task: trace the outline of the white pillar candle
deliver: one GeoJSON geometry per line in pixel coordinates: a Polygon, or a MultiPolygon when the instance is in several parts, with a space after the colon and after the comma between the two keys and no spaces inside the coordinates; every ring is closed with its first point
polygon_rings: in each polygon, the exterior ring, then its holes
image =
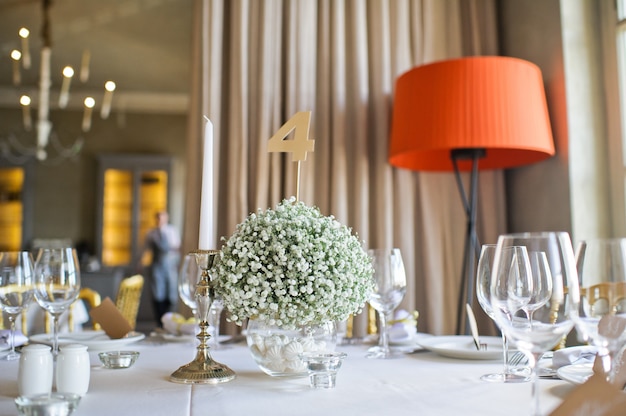
{"type": "Polygon", "coordinates": [[[214,249],[215,240],[213,220],[213,212],[214,208],[213,201],[213,172],[214,168],[213,157],[213,126],[211,121],[206,117],[206,122],[204,135],[203,154],[202,183],[201,188],[200,220],[198,249],[203,250],[214,249]]]}
{"type": "Polygon", "coordinates": [[[95,105],[95,100],[91,97],[86,97],[84,101],[84,112],[82,124],[82,128],[83,132],[88,132],[91,127],[91,122],[92,110],[95,105]]]}
{"type": "Polygon", "coordinates": [[[69,66],[65,66],[62,72],[63,78],[59,99],[59,108],[66,108],[68,103],[69,97],[69,91],[72,78],[74,74],[73,68],[69,66]]]}

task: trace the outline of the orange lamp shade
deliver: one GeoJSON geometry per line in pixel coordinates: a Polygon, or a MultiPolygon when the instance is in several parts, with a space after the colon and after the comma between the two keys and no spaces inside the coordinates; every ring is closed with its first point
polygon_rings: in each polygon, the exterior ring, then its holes
{"type": "MultiPolygon", "coordinates": [[[[451,150],[462,149],[485,149],[485,155],[480,160],[479,169],[493,169],[519,166],[543,160],[555,153],[541,72],[537,66],[527,61],[511,57],[483,56],[447,60],[417,67],[403,74],[397,79],[389,151],[389,162],[394,166],[413,170],[436,171],[452,171],[454,167],[450,154],[451,150]]],[[[461,171],[471,170],[472,160],[460,160],[457,165],[461,171]]]]}

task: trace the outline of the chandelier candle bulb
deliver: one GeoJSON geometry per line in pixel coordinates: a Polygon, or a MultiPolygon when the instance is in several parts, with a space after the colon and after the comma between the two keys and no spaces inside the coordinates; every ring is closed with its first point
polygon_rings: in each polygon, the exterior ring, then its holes
{"type": "Polygon", "coordinates": [[[107,81],[105,84],[105,91],[103,99],[103,103],[100,114],[102,119],[107,119],[110,113],[112,101],[113,93],[116,88],[115,82],[111,81],[107,81]]]}
{"type": "Polygon", "coordinates": [[[82,128],[83,132],[88,132],[91,127],[91,120],[93,108],[95,105],[95,101],[93,97],[86,97],[84,101],[84,112],[82,124],[82,128]]]}
{"type": "Polygon", "coordinates": [[[26,95],[22,95],[20,98],[20,104],[22,105],[23,119],[24,129],[31,132],[32,126],[31,110],[30,107],[31,101],[30,97],[26,95]]]}
{"type": "Polygon", "coordinates": [[[87,49],[86,48],[83,52],[82,56],[80,74],[80,81],[83,83],[87,82],[89,78],[90,53],[91,52],[87,49]]]}
{"type": "Polygon", "coordinates": [[[59,108],[66,108],[68,103],[69,97],[69,91],[72,78],[74,74],[73,68],[69,66],[65,66],[62,72],[63,78],[60,95],[59,96],[59,108]]]}
{"type": "Polygon", "coordinates": [[[202,173],[201,196],[200,215],[199,238],[198,248],[201,250],[209,250],[215,243],[213,221],[213,126],[209,118],[205,116],[206,122],[204,136],[203,165],[202,173]]]}
{"type": "Polygon", "coordinates": [[[39,100],[38,117],[39,121],[47,121],[49,113],[49,96],[51,83],[50,76],[50,67],[51,51],[50,47],[43,47],[41,51],[41,58],[39,100]]]}
{"type": "Polygon", "coordinates": [[[30,69],[31,65],[31,61],[29,49],[29,40],[28,40],[30,32],[27,28],[22,27],[18,32],[19,37],[21,38],[22,52],[23,59],[22,60],[22,64],[24,69],[30,69]]]}
{"type": "Polygon", "coordinates": [[[16,86],[20,85],[21,81],[20,60],[22,55],[20,51],[14,49],[11,53],[11,57],[13,61],[13,82],[16,86]]]}

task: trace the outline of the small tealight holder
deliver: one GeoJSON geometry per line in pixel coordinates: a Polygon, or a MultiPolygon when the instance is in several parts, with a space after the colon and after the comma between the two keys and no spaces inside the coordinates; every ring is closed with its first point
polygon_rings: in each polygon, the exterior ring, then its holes
{"type": "Polygon", "coordinates": [[[140,353],[136,351],[111,351],[107,352],[102,352],[98,354],[99,358],[103,365],[105,367],[109,369],[125,369],[131,367],[139,357],[140,353]]]}
{"type": "Polygon", "coordinates": [[[80,402],[81,396],[77,394],[69,393],[63,393],[51,392],[53,393],[27,396],[19,396],[14,400],[20,416],[68,416],[72,414],[80,402]]]}
{"type": "Polygon", "coordinates": [[[310,387],[318,389],[325,389],[334,388],[336,383],[336,375],[342,364],[343,359],[348,355],[342,352],[332,352],[319,352],[305,353],[300,355],[301,360],[306,364],[309,375],[310,387]]]}

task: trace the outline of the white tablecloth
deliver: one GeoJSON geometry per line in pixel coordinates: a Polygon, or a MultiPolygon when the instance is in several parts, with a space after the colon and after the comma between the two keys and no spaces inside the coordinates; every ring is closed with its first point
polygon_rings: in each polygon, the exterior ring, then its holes
{"type": "MultiPolygon", "coordinates": [[[[322,390],[309,389],[308,378],[273,378],[261,372],[252,359],[245,345],[240,344],[212,352],[213,358],[233,369],[238,376],[234,381],[216,385],[186,385],[169,382],[168,378],[171,373],[194,358],[196,350],[192,343],[150,344],[145,340],[128,347],[142,353],[133,368],[122,370],[108,370],[101,367],[95,352],[90,353],[92,367],[90,388],[74,415],[78,416],[143,415],[160,416],[253,415],[322,415],[326,416],[339,415],[438,415],[528,415],[530,411],[531,383],[513,384],[498,384],[481,381],[480,376],[486,373],[501,371],[501,363],[497,361],[473,361],[445,358],[430,352],[408,354],[399,359],[375,360],[364,358],[366,346],[341,346],[336,348],[349,354],[337,377],[336,389],[322,390]]],[[[17,393],[18,362],[0,362],[0,416],[17,414],[13,401],[17,393]]],[[[563,381],[541,379],[540,383],[542,408],[547,415],[575,386],[563,381]]]]}

